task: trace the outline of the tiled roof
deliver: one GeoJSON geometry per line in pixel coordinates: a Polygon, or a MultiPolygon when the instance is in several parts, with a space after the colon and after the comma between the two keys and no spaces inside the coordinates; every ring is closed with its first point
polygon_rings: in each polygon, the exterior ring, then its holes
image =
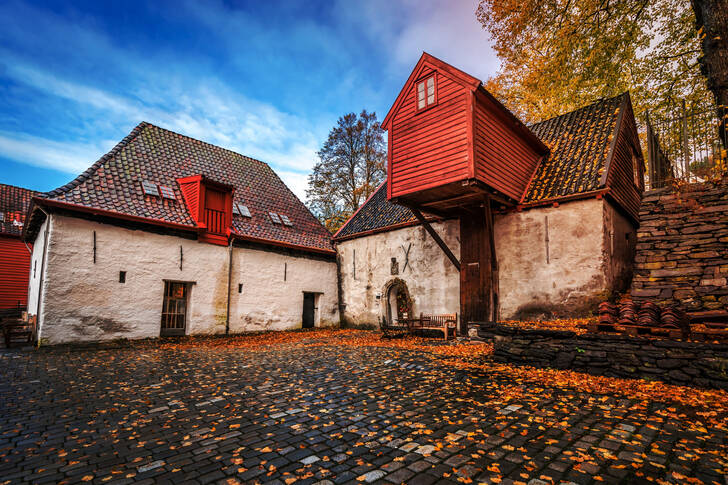
{"type": "Polygon", "coordinates": [[[350,218],[336,235],[337,239],[360,233],[416,220],[414,214],[406,207],[389,202],[387,198],[387,185],[385,181],[362,207],[350,218]]]}
{"type": "MultiPolygon", "coordinates": [[[[562,197],[594,190],[600,188],[600,180],[605,166],[620,108],[629,94],[625,93],[613,98],[604,99],[574,111],[533,125],[529,127],[551,150],[549,159],[540,164],[526,192],[524,203],[562,197]]],[[[336,236],[337,239],[416,220],[410,209],[391,203],[386,199],[386,182],[378,190],[362,208],[348,220],[336,236]]]]}
{"type": "Polygon", "coordinates": [[[176,179],[200,174],[208,179],[234,187],[234,202],[243,202],[250,210],[252,218],[233,217],[233,232],[238,235],[319,250],[333,250],[330,234],[267,164],[231,151],[146,123],[142,122],[123,140],[82,174],[69,183],[46,194],[47,199],[89,208],[114,212],[122,215],[139,217],[196,228],[195,223],[189,213],[176,179]],[[173,188],[176,200],[170,200],[144,194],[141,183],[142,179],[173,188]],[[292,226],[272,224],[268,212],[284,213],[293,222],[292,226]]]}
{"type": "Polygon", "coordinates": [[[23,226],[30,201],[32,197],[40,194],[38,192],[10,185],[0,184],[0,213],[3,217],[0,221],[0,234],[7,234],[19,236],[22,232],[23,226]]]}
{"type": "Polygon", "coordinates": [[[540,164],[523,200],[526,203],[592,191],[600,188],[601,175],[604,171],[620,108],[626,100],[627,92],[615,97],[601,100],[590,105],[530,126],[531,130],[550,148],[551,152],[548,160],[540,164]]]}

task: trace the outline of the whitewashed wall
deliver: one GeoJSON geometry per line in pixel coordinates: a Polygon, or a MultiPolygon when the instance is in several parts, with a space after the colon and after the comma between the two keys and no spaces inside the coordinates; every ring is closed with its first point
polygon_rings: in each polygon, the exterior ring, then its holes
{"type": "MultiPolygon", "coordinates": [[[[76,218],[54,215],[47,258],[46,285],[42,297],[42,342],[58,343],[71,341],[159,337],[164,285],[163,279],[194,282],[188,296],[187,334],[219,334],[225,332],[229,256],[227,247],[92,222],[76,218]],[[93,262],[93,230],[97,235],[96,263],[93,262]],[[119,283],[119,271],[126,271],[126,283],[119,283]],[[180,245],[183,250],[183,264],[180,270],[180,245]]],[[[281,330],[301,327],[303,291],[320,292],[318,326],[338,321],[336,298],[336,263],[290,256],[264,251],[234,248],[230,326],[232,332],[268,329],[281,330]],[[289,267],[288,281],[282,282],[283,266],[286,261],[289,267]],[[243,293],[237,293],[237,283],[243,283],[243,293]]]]}
{"type": "MultiPolygon", "coordinates": [[[[394,277],[403,280],[406,284],[413,302],[413,314],[426,313],[459,313],[460,306],[459,287],[459,273],[422,226],[413,226],[339,242],[337,248],[339,254],[342,298],[344,306],[343,317],[347,323],[357,325],[378,325],[380,318],[385,314],[386,296],[383,289],[394,277]],[[397,259],[399,274],[391,275],[391,261],[393,257],[397,259]],[[411,244],[408,267],[404,270],[406,248],[411,244]]],[[[459,221],[453,220],[432,225],[456,256],[460,254],[459,231],[459,221]]]]}
{"type": "MultiPolygon", "coordinates": [[[[45,250],[45,232],[47,227],[49,234],[49,238],[53,228],[53,216],[49,216],[43,223],[40,228],[35,240],[33,242],[33,249],[31,257],[28,294],[28,299],[27,310],[29,314],[36,315],[38,307],[38,298],[41,287],[41,276],[43,273],[42,267],[43,263],[43,254],[45,250]]],[[[40,309],[42,314],[43,308],[40,309]]],[[[47,260],[45,264],[47,268],[47,260]]]]}
{"type": "Polygon", "coordinates": [[[526,314],[537,315],[541,313],[578,314],[590,310],[607,293],[608,283],[605,265],[605,235],[603,201],[595,198],[564,203],[556,207],[546,207],[496,216],[495,227],[496,248],[500,277],[500,318],[505,319],[515,318],[526,314]],[[548,216],[548,258],[547,262],[546,223],[548,216]]]}

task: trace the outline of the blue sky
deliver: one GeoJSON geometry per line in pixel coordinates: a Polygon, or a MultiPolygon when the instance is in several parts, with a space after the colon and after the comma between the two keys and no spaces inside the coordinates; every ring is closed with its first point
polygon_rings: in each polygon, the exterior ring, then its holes
{"type": "Polygon", "coordinates": [[[339,116],[350,111],[373,110],[382,120],[423,49],[484,80],[496,71],[499,63],[489,46],[489,39],[475,19],[476,0],[415,0],[243,2],[161,1],[134,4],[125,1],[19,2],[0,2],[0,182],[46,191],[68,182],[99,158],[142,120],[267,161],[299,196],[304,197],[307,175],[316,160],[315,154],[339,116]]]}

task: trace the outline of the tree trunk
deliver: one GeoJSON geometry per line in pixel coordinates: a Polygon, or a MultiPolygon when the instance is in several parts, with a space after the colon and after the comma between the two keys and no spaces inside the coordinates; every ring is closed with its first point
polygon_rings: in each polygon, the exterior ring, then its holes
{"type": "Polygon", "coordinates": [[[718,115],[721,121],[720,125],[721,139],[726,143],[726,116],[728,116],[728,0],[691,0],[696,19],[697,29],[702,29],[701,36],[701,46],[703,54],[699,60],[701,67],[701,71],[707,79],[707,87],[714,94],[718,110],[718,115]]]}

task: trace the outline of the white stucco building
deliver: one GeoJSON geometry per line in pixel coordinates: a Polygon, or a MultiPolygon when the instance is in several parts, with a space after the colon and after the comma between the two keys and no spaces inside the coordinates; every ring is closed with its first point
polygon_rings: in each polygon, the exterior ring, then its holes
{"type": "Polygon", "coordinates": [[[155,337],[162,335],[219,334],[333,325],[339,324],[336,261],[329,234],[266,164],[208,144],[142,122],[125,140],[68,185],[34,198],[24,238],[34,244],[27,311],[38,316],[38,336],[41,343],[155,337]]]}
{"type": "Polygon", "coordinates": [[[625,93],[527,127],[485,90],[480,81],[424,52],[381,126],[389,131],[388,179],[334,236],[339,260],[342,321],[351,324],[375,325],[422,313],[459,313],[459,332],[466,331],[467,323],[487,320],[567,317],[587,314],[612,293],[625,290],[630,282],[643,181],[643,162],[629,96],[625,93]]]}

